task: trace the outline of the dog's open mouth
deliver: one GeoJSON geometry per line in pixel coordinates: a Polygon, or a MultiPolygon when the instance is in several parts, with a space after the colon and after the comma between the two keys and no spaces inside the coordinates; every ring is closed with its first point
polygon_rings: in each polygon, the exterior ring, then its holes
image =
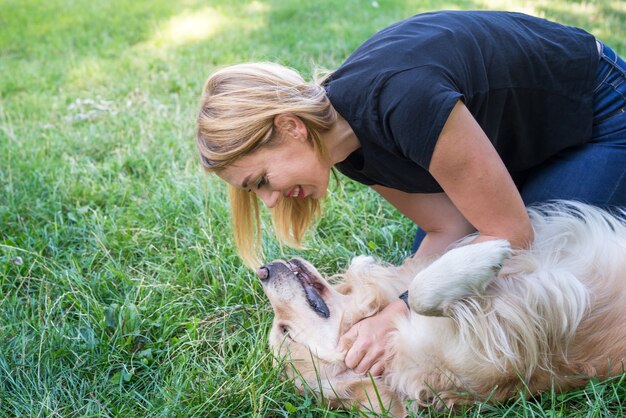
{"type": "Polygon", "coordinates": [[[289,268],[296,277],[304,289],[307,301],[313,310],[320,316],[324,318],[329,318],[330,312],[320,293],[324,292],[324,286],[320,283],[318,279],[311,275],[304,264],[297,259],[292,259],[286,263],[289,268]]]}

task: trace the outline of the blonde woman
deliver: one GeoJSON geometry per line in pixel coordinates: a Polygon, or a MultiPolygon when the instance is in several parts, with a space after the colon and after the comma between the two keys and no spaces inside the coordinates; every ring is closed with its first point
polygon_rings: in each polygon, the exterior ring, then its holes
{"type": "MultiPolygon", "coordinates": [[[[229,183],[235,239],[242,258],[249,266],[258,266],[260,258],[257,197],[272,211],[276,233],[283,242],[297,246],[317,214],[334,166],[347,176],[371,187],[419,226],[414,248],[418,255],[437,254],[461,237],[476,231],[475,243],[496,238],[508,240],[514,247],[528,247],[534,237],[524,205],[555,199],[574,199],[605,207],[626,207],[626,63],[586,31],[518,13],[445,11],[418,15],[381,30],[357,49],[322,85],[305,82],[295,71],[275,64],[243,64],[221,69],[210,76],[204,88],[197,132],[199,150],[204,167],[229,183]]],[[[359,372],[381,373],[385,342],[396,316],[406,314],[406,307],[400,299],[377,315],[359,322],[343,336],[339,344],[346,352],[345,364],[359,372]]]]}

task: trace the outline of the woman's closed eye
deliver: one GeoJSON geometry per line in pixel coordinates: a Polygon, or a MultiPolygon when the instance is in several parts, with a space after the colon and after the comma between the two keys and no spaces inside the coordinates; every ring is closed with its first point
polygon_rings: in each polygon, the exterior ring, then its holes
{"type": "Polygon", "coordinates": [[[259,189],[264,186],[267,185],[267,180],[265,176],[263,176],[257,181],[256,185],[257,189],[259,189]]]}

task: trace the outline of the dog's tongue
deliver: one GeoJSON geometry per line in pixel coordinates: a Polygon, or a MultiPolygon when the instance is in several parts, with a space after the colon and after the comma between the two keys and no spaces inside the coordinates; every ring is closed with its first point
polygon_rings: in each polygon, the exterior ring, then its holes
{"type": "Polygon", "coordinates": [[[304,281],[302,281],[307,301],[311,307],[315,310],[316,313],[324,318],[329,318],[330,314],[329,310],[326,304],[316,289],[312,286],[304,281]]]}
{"type": "Polygon", "coordinates": [[[320,316],[324,318],[329,318],[330,312],[328,307],[315,286],[315,280],[311,278],[306,270],[306,268],[298,263],[294,265],[293,260],[287,264],[289,264],[290,268],[298,279],[304,290],[307,301],[313,310],[320,316]]]}

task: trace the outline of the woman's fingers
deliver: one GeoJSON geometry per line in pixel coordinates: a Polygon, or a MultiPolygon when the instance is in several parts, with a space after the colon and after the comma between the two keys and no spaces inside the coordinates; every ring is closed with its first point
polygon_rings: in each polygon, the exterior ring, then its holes
{"type": "Polygon", "coordinates": [[[345,361],[347,367],[353,369],[359,365],[367,352],[367,348],[364,344],[364,335],[359,338],[360,334],[360,329],[362,325],[362,321],[350,328],[350,329],[342,338],[340,342],[340,346],[344,346],[347,350],[346,354],[345,361]]]}
{"type": "Polygon", "coordinates": [[[375,364],[382,360],[384,352],[384,347],[377,342],[373,341],[369,341],[369,344],[367,348],[363,350],[365,354],[361,358],[358,364],[354,367],[351,367],[358,373],[365,373],[369,371],[373,373],[372,369],[375,364]]]}
{"type": "Polygon", "coordinates": [[[339,339],[338,348],[341,352],[345,352],[345,363],[347,367],[359,373],[369,372],[376,376],[381,374],[384,368],[384,356],[386,344],[390,333],[395,327],[393,319],[401,315],[407,315],[408,311],[403,301],[399,300],[392,303],[382,311],[375,315],[364,319],[354,325],[339,339]]]}
{"type": "Polygon", "coordinates": [[[384,370],[384,362],[381,360],[377,362],[370,368],[370,373],[374,376],[381,376],[384,370]]]}
{"type": "Polygon", "coordinates": [[[357,324],[351,327],[347,332],[340,337],[338,344],[338,350],[342,352],[349,350],[353,345],[358,335],[357,328],[357,324]]]}
{"type": "Polygon", "coordinates": [[[340,340],[339,347],[347,349],[345,360],[344,360],[347,367],[352,369],[359,373],[365,373],[381,358],[384,353],[384,347],[377,335],[375,323],[375,318],[367,318],[355,324],[340,340]]]}

